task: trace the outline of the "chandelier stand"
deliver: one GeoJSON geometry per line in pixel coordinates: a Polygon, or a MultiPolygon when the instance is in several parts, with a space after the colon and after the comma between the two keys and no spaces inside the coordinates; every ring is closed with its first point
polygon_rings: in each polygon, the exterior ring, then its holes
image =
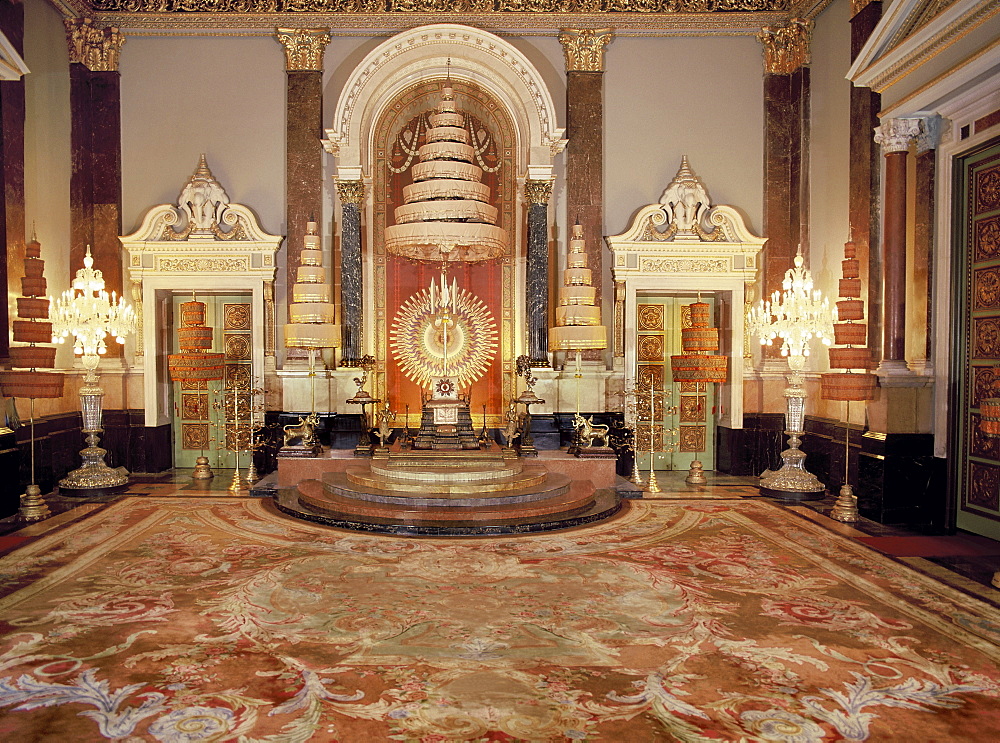
{"type": "Polygon", "coordinates": [[[787,378],[789,385],[784,391],[786,402],[786,428],[784,432],[788,437],[788,448],[781,452],[782,467],[776,471],[766,470],[760,477],[760,491],[762,495],[788,500],[809,500],[823,497],[825,488],[818,478],[805,469],[806,453],[799,448],[804,434],[804,414],[806,393],[804,388],[802,371],[805,361],[804,356],[788,356],[790,371],[787,378]]]}
{"type": "Polygon", "coordinates": [[[103,431],[102,425],[103,391],[99,384],[99,375],[97,370],[100,359],[98,355],[84,355],[81,360],[86,371],[84,383],[79,392],[83,425],[82,429],[87,446],[80,451],[82,465],[69,473],[59,483],[60,493],[71,496],[78,495],[89,495],[96,491],[114,491],[126,487],[129,481],[129,472],[123,467],[111,468],[104,461],[107,450],[99,446],[100,436],[103,431]]]}

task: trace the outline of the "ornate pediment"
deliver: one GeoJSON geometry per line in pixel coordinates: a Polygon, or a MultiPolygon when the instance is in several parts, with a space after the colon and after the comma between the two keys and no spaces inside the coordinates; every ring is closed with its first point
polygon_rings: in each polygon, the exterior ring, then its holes
{"type": "Polygon", "coordinates": [[[176,204],[165,204],[154,207],[147,212],[139,229],[134,233],[122,238],[123,242],[159,243],[205,241],[269,243],[283,238],[263,232],[256,216],[248,207],[230,202],[225,190],[208,168],[204,155],[201,156],[198,166],[181,191],[176,204]]]}
{"type": "Polygon", "coordinates": [[[661,195],[659,203],[643,206],[636,214],[630,227],[624,233],[605,238],[613,254],[612,269],[617,281],[630,273],[653,274],[661,273],[739,275],[751,281],[757,269],[756,255],[767,240],[752,234],[739,211],[728,205],[712,205],[708,191],[683,157],[677,174],[661,195]]]}

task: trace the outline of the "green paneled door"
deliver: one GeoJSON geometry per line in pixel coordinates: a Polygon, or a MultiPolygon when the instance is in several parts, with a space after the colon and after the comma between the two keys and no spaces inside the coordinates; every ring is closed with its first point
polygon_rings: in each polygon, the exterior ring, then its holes
{"type": "MultiPolygon", "coordinates": [[[[646,391],[651,379],[656,393],[652,411],[648,403],[639,407],[638,442],[638,462],[641,469],[648,471],[650,463],[650,436],[652,440],[654,469],[659,470],[688,470],[693,459],[701,460],[704,470],[714,470],[715,424],[714,420],[715,384],[687,382],[678,384],[673,381],[669,360],[670,356],[682,353],[681,328],[691,326],[686,309],[695,299],[688,297],[641,296],[637,297],[637,328],[635,342],[639,386],[646,391]]],[[[711,305],[714,313],[714,300],[701,299],[711,305]]]]}
{"type": "MultiPolygon", "coordinates": [[[[194,467],[196,458],[205,453],[213,467],[230,468],[235,467],[235,455],[229,450],[233,448],[234,425],[232,395],[224,395],[225,389],[249,389],[254,378],[252,363],[252,307],[250,294],[200,295],[196,298],[207,305],[205,325],[213,329],[213,352],[225,354],[225,380],[209,382],[193,380],[172,383],[173,395],[173,451],[175,467],[194,467]]],[[[191,301],[191,295],[186,293],[172,296],[172,353],[178,353],[176,328],[181,303],[191,301]]],[[[240,466],[246,466],[246,453],[240,460],[240,466]]],[[[246,409],[245,399],[242,410],[246,409]]]]}
{"type": "Polygon", "coordinates": [[[953,368],[956,376],[952,441],[953,461],[957,462],[952,488],[958,528],[1000,540],[1000,437],[984,430],[981,423],[985,407],[1000,403],[1000,140],[994,140],[976,151],[956,159],[954,192],[956,196],[954,315],[957,320],[953,368]]]}

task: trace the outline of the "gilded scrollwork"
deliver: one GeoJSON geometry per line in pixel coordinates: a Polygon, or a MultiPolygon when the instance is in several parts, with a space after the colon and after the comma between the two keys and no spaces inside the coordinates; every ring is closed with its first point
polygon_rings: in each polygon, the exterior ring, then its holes
{"type": "Polygon", "coordinates": [[[645,258],[641,260],[640,270],[644,272],[662,273],[667,272],[690,273],[705,273],[726,272],[730,271],[730,262],[727,258],[707,259],[646,258],[645,258]]]}
{"type": "Polygon", "coordinates": [[[558,38],[563,47],[567,71],[604,71],[604,49],[613,38],[613,29],[609,28],[599,29],[563,29],[558,38]]]}
{"type": "Polygon", "coordinates": [[[117,27],[100,28],[93,26],[93,20],[89,18],[68,18],[63,20],[66,29],[70,63],[81,63],[91,71],[118,71],[119,52],[126,39],[117,27]]]}
{"type": "Polygon", "coordinates": [[[578,14],[601,13],[710,13],[786,11],[791,7],[789,0],[93,0],[92,8],[99,12],[134,13],[195,13],[258,14],[333,13],[362,15],[396,13],[574,13],[578,14]]]}
{"type": "Polygon", "coordinates": [[[330,43],[331,37],[328,29],[288,28],[277,28],[276,33],[276,39],[282,44],[286,58],[286,71],[323,71],[323,58],[326,46],[330,43]]]}
{"type": "Polygon", "coordinates": [[[765,62],[765,71],[769,74],[789,74],[810,62],[810,40],[813,24],[811,20],[800,18],[792,18],[785,27],[765,26],[757,36],[763,47],[765,62]]]}
{"type": "Polygon", "coordinates": [[[209,273],[240,272],[249,270],[249,263],[246,257],[230,258],[180,258],[160,257],[157,262],[157,270],[164,272],[182,272],[209,273]]]}

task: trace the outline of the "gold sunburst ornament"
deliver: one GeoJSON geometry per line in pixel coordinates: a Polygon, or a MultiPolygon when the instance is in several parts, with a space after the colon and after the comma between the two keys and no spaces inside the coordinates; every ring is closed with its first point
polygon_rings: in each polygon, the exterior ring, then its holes
{"type": "Polygon", "coordinates": [[[392,353],[404,375],[422,388],[430,389],[435,379],[450,377],[455,379],[459,388],[469,387],[487,371],[497,352],[497,328],[495,320],[485,303],[471,292],[458,288],[454,281],[449,288],[443,275],[440,288],[434,280],[428,289],[416,293],[404,302],[394,319],[390,333],[392,353]]]}

